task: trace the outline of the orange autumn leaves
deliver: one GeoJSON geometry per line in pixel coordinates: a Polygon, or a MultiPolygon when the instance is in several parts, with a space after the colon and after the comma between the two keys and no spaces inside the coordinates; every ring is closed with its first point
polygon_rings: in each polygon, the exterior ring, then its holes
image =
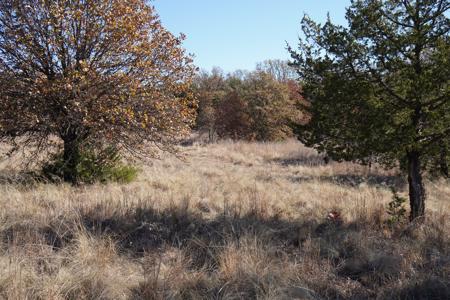
{"type": "Polygon", "coordinates": [[[143,0],[62,0],[58,1],[34,0],[6,0],[0,2],[0,104],[0,135],[4,138],[27,135],[37,141],[54,134],[63,138],[68,131],[82,139],[94,143],[111,143],[129,149],[141,149],[146,142],[153,142],[164,148],[189,130],[194,118],[196,102],[190,89],[195,70],[191,58],[182,47],[184,36],[176,37],[164,28],[153,8],[143,0]]]}

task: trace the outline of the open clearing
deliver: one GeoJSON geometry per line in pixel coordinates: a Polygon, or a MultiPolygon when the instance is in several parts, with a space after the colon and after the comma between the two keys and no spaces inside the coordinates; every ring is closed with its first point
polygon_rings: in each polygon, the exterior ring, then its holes
{"type": "Polygon", "coordinates": [[[427,182],[427,219],[424,224],[387,226],[386,206],[393,196],[388,186],[395,186],[405,197],[407,185],[395,172],[344,163],[323,164],[323,159],[312,150],[305,148],[294,140],[282,143],[266,143],[224,142],[204,146],[198,145],[183,147],[184,160],[166,154],[149,166],[142,166],[142,173],[137,181],[127,185],[114,184],[74,187],[67,185],[39,184],[29,185],[0,183],[0,299],[420,299],[450,299],[450,221],[450,186],[446,180],[427,182]],[[328,212],[337,211],[341,218],[327,219],[328,212]]]}

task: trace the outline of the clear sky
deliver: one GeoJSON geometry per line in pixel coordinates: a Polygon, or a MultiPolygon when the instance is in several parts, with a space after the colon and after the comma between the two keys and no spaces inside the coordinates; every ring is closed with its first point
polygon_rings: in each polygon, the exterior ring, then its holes
{"type": "Polygon", "coordinates": [[[288,59],[289,55],[286,49],[286,41],[295,46],[301,31],[300,20],[305,12],[315,20],[323,23],[329,11],[332,20],[337,23],[345,24],[345,7],[349,5],[350,0],[155,0],[152,2],[160,16],[164,26],[175,34],[184,33],[188,37],[184,44],[188,52],[195,54],[195,64],[203,69],[210,70],[213,66],[217,66],[228,72],[238,69],[254,69],[256,63],[268,59],[288,59]]]}

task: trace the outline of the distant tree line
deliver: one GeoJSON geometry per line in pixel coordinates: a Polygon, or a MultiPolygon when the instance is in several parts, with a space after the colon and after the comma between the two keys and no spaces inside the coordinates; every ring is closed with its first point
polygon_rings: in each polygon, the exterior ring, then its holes
{"type": "Polygon", "coordinates": [[[274,141],[292,137],[293,133],[291,123],[303,123],[307,119],[301,108],[306,104],[301,95],[300,85],[295,81],[295,71],[285,61],[277,60],[269,60],[258,64],[256,70],[251,72],[239,71],[225,75],[221,70],[216,68],[209,72],[201,72],[194,81],[194,87],[198,101],[198,111],[195,129],[207,132],[211,141],[217,138],[224,138],[263,141],[274,141]]]}

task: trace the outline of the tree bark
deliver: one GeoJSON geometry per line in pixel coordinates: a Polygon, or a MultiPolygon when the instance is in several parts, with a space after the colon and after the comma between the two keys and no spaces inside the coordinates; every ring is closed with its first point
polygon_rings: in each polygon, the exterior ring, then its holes
{"type": "Polygon", "coordinates": [[[449,178],[449,171],[447,158],[448,154],[448,149],[446,144],[442,141],[441,142],[439,146],[440,146],[440,159],[439,157],[440,171],[441,175],[447,178],[449,178]]]}
{"type": "Polygon", "coordinates": [[[209,127],[208,132],[209,143],[213,143],[214,142],[215,134],[215,129],[213,127],[209,127]]]}
{"type": "Polygon", "coordinates": [[[80,156],[79,141],[77,135],[72,132],[62,137],[64,144],[63,161],[64,159],[63,176],[64,182],[68,182],[74,184],[78,182],[77,170],[77,166],[79,162],[80,156]]]}
{"type": "Polygon", "coordinates": [[[424,216],[425,212],[425,202],[426,194],[422,179],[421,164],[420,154],[414,151],[407,154],[408,161],[408,176],[409,190],[410,206],[411,210],[410,219],[412,221],[417,218],[424,216]]]}

